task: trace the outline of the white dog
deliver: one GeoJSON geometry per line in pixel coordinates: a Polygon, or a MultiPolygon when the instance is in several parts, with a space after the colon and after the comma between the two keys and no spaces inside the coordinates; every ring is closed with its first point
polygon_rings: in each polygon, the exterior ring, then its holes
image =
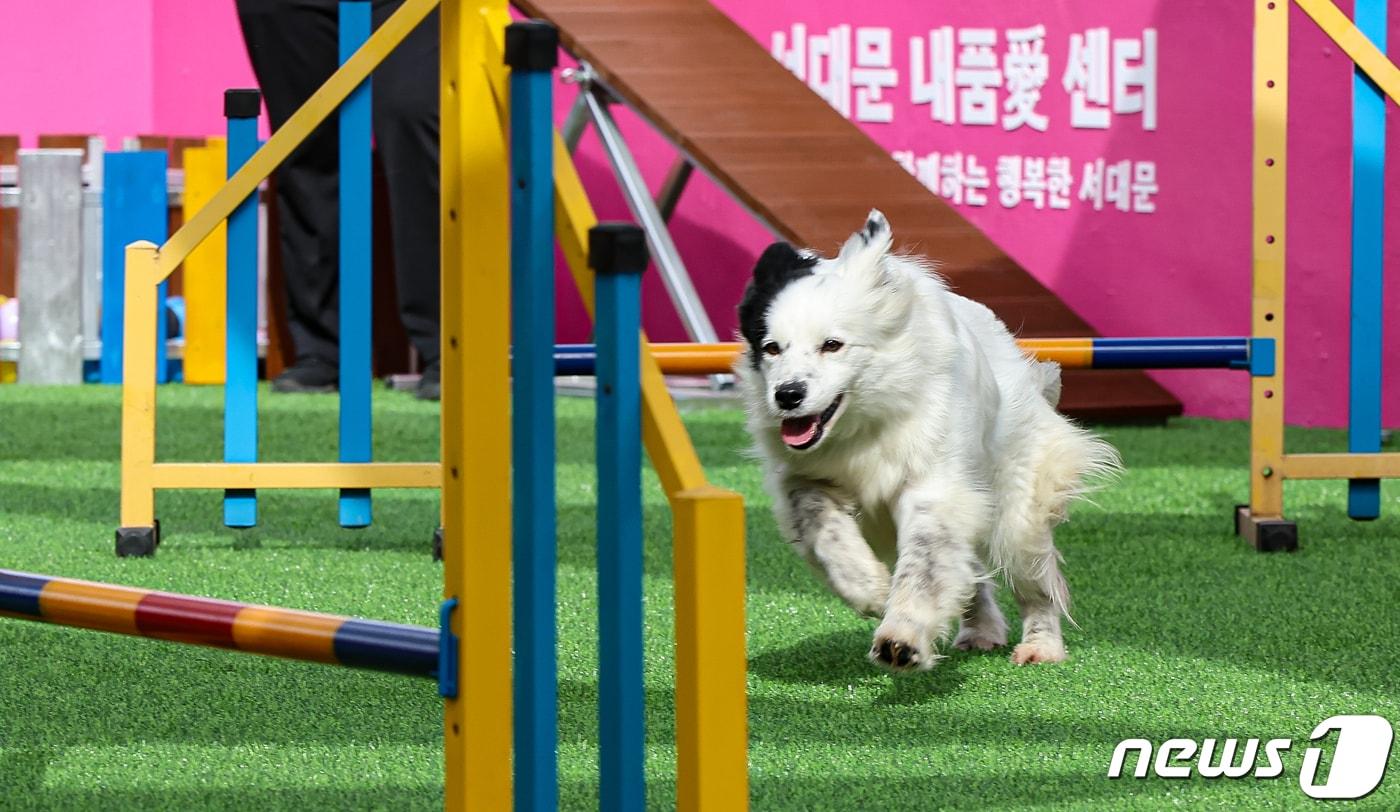
{"type": "Polygon", "coordinates": [[[891,230],[882,213],[872,211],[863,229],[850,236],[834,260],[778,242],[762,254],[738,312],[746,347],[735,365],[781,533],[825,578],[834,592],[859,613],[881,618],[868,657],[892,670],[931,669],[937,657],[933,645],[960,618],[956,647],[989,650],[1007,644],[1007,625],[995,599],[994,573],[1003,573],[1020,606],[1024,633],[1010,657],[1015,664],[1058,662],[1066,658],[1059,622],[1070,601],[1051,533],[1089,476],[1112,473],[1120,466],[1115,450],[1058,415],[1059,368],[1025,357],[1004,325],[985,306],[951,293],[927,262],[891,253],[891,230]]]}

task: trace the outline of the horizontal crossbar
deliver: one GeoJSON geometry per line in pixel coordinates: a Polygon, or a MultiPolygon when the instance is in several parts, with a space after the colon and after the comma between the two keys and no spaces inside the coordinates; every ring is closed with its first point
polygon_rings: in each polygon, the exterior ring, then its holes
{"type": "Polygon", "coordinates": [[[429,628],[276,607],[255,605],[0,569],[0,615],[115,633],[230,649],[250,653],[433,678],[437,677],[439,632],[429,628]]]}
{"type": "Polygon", "coordinates": [[[1400,453],[1319,453],[1315,454],[1289,454],[1284,457],[1283,472],[1285,479],[1369,479],[1400,478],[1400,453]]]}
{"type": "MultiPolygon", "coordinates": [[[[1018,340],[1022,349],[1040,360],[1057,362],[1066,369],[1248,368],[1250,357],[1249,339],[1244,337],[1202,337],[1168,338],[1148,337],[1144,338],[1051,338],[1018,340]]],[[[705,375],[729,372],[742,347],[740,343],[652,343],[648,347],[665,374],[705,375]]],[[[556,375],[592,375],[596,360],[596,347],[591,344],[562,344],[555,347],[556,375]]]]}
{"type": "Polygon", "coordinates": [[[441,467],[437,462],[417,463],[329,463],[158,463],[153,466],[153,487],[157,489],[261,489],[340,488],[376,489],[393,488],[437,488],[441,486],[441,467]]]}

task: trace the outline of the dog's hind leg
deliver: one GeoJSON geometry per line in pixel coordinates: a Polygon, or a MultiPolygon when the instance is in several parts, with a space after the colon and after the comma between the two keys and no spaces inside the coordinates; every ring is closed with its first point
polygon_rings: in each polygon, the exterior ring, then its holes
{"type": "Polygon", "coordinates": [[[992,582],[984,579],[978,583],[975,594],[963,614],[958,634],[953,645],[960,650],[978,650],[989,651],[1006,645],[1008,641],[1008,624],[995,598],[996,585],[992,582]]]}
{"type": "Polygon", "coordinates": [[[831,589],[857,612],[864,616],[877,617],[883,612],[890,588],[890,575],[887,567],[876,557],[860,530],[850,506],[825,489],[814,485],[800,485],[788,491],[790,538],[792,544],[813,567],[823,574],[831,589]]]}
{"type": "Polygon", "coordinates": [[[877,627],[869,657],[874,662],[896,671],[932,668],[936,660],[932,641],[943,636],[973,598],[978,580],[978,566],[972,542],[982,523],[983,504],[973,493],[949,493],[940,488],[925,492],[912,492],[901,497],[894,512],[897,529],[897,560],[883,622],[877,627]]]}
{"type": "Polygon", "coordinates": [[[1058,566],[1059,556],[1054,547],[1050,529],[1045,529],[1033,553],[1024,550],[1019,557],[1020,566],[1007,574],[1020,608],[1023,629],[1021,641],[1013,650],[1011,661],[1016,664],[1062,662],[1067,656],[1061,632],[1061,614],[1067,611],[1069,599],[1068,588],[1058,566]]]}

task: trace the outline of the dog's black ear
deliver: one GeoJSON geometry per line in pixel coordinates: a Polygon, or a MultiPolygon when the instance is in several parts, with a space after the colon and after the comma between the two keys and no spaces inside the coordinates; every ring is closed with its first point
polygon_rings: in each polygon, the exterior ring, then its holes
{"type": "Polygon", "coordinates": [[[792,281],[810,274],[818,259],[815,255],[800,253],[788,242],[775,242],[766,249],[757,261],[753,273],[753,286],[759,289],[776,292],[792,281]]]}
{"type": "Polygon", "coordinates": [[[814,254],[800,252],[787,242],[776,242],[769,246],[759,258],[754,268],[753,277],[745,292],[738,310],[741,333],[750,345],[753,364],[758,367],[759,345],[766,334],[766,316],[772,301],[782,289],[795,280],[810,275],[820,258],[814,254]]]}

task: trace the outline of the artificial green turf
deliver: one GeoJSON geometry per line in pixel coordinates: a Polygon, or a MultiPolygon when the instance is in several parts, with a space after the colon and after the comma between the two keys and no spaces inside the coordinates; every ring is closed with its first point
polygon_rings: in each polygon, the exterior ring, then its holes
{"type": "MultiPolygon", "coordinates": [[[[749,500],[749,667],[752,798],[756,809],[1294,808],[1306,801],[1296,781],[1308,735],[1320,720],[1337,713],[1377,713],[1400,722],[1400,545],[1394,491],[1387,492],[1387,517],[1368,525],[1346,521],[1340,483],[1292,483],[1287,504],[1301,526],[1301,552],[1261,557],[1230,534],[1231,507],[1246,494],[1245,425],[1182,419],[1166,427],[1107,430],[1128,464],[1125,477],[1079,508],[1058,534],[1081,628],[1067,631],[1071,660],[1062,666],[1014,668],[1003,654],[952,654],[930,673],[895,679],[864,660],[873,623],[848,612],[776,538],[754,464],[738,455],[745,442],[737,411],[709,408],[686,416],[711,478],[749,500]],[[1123,738],[1293,738],[1280,780],[1105,779],[1113,746],[1123,738]]],[[[434,808],[440,806],[441,706],[429,682],[0,619],[0,808],[285,809],[434,808]]],[[[374,528],[338,530],[333,492],[271,492],[260,498],[260,527],[237,532],[221,528],[218,493],[166,492],[157,499],[166,540],[153,560],[116,559],[111,551],[118,504],[119,390],[96,386],[56,389],[0,387],[0,567],[429,625],[434,624],[441,574],[427,554],[438,502],[430,492],[376,493],[374,528]]],[[[566,808],[596,808],[592,408],[588,400],[559,401],[560,800],[566,808]]],[[[647,469],[646,490],[648,793],[652,807],[668,807],[674,798],[670,519],[655,476],[647,469]]],[[[266,460],[314,460],[334,457],[336,401],[325,396],[265,396],[261,435],[266,460]]],[[[172,386],[160,391],[160,459],[216,460],[221,432],[220,390],[172,386]]],[[[376,396],[376,454],[391,461],[436,458],[436,409],[398,392],[376,396]]],[[[1344,447],[1339,432],[1298,431],[1288,437],[1292,451],[1344,447]]],[[[1400,777],[1393,773],[1363,808],[1400,808],[1400,777]]]]}

